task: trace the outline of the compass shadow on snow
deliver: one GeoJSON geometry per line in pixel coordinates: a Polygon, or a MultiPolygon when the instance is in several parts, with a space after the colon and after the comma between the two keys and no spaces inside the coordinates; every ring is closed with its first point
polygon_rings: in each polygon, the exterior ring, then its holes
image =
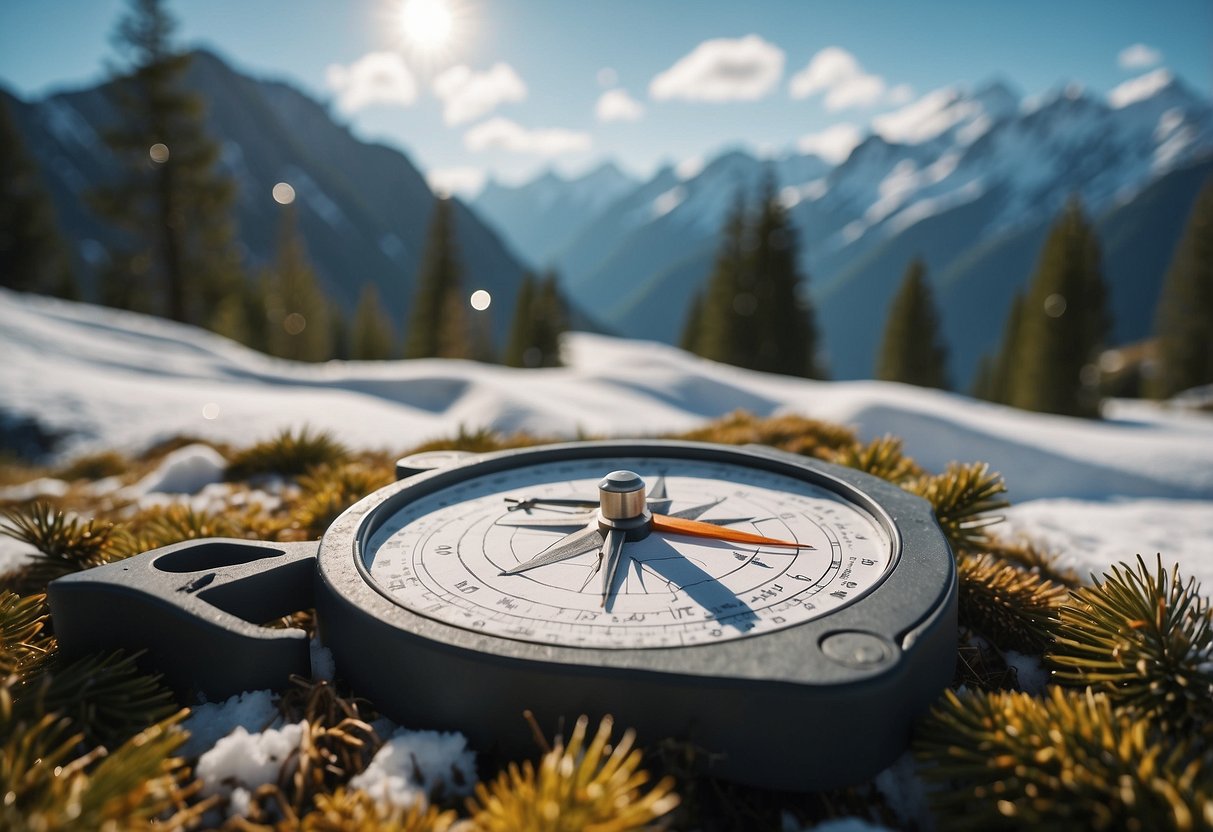
{"type": "MultiPolygon", "coordinates": [[[[729,626],[744,634],[754,629],[758,621],[757,613],[738,595],[724,586],[722,582],[664,540],[649,538],[653,543],[660,543],[661,551],[648,553],[642,558],[631,558],[641,577],[634,578],[631,564],[625,569],[620,569],[610,596],[613,600],[628,580],[641,580],[645,568],[656,574],[716,618],[722,627],[729,626]]],[[[721,546],[720,557],[732,557],[732,548],[721,546]]],[[[612,602],[606,609],[611,611],[612,602]]]]}

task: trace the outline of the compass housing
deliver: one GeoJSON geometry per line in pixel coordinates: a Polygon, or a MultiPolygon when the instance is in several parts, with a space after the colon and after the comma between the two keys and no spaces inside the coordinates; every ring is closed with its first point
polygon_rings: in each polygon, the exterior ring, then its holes
{"type": "Polygon", "coordinates": [[[957,578],[952,554],[927,502],[879,479],[860,472],[763,447],[734,447],[670,441],[570,443],[477,456],[450,467],[416,475],[373,493],[343,513],[326,532],[319,550],[315,594],[320,633],[352,688],[397,721],[415,727],[464,731],[475,747],[516,757],[534,753],[534,740],[522,713],[528,709],[546,731],[559,730],[584,713],[594,718],[609,714],[637,731],[641,741],[682,738],[701,750],[709,773],[752,785],[797,790],[835,787],[864,781],[891,763],[906,747],[912,722],[951,680],[955,666],[957,578]],[[892,544],[890,566],[867,593],[845,606],[796,625],[708,644],[628,649],[568,646],[512,639],[445,623],[402,605],[379,587],[366,568],[362,553],[374,534],[397,512],[417,500],[472,478],[504,474],[526,466],[574,460],[603,460],[603,472],[619,467],[611,461],[631,457],[728,463],[781,474],[820,487],[865,513],[884,529],[892,544]]]}

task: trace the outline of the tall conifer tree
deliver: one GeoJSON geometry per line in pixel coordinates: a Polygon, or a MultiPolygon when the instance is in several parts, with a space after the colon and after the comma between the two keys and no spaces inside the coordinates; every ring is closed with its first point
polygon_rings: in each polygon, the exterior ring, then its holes
{"type": "Polygon", "coordinates": [[[36,165],[27,152],[22,138],[5,102],[0,98],[0,285],[14,289],[75,298],[78,293],[67,248],[57,225],[52,202],[36,165]]]}
{"type": "Polygon", "coordinates": [[[739,190],[721,231],[719,244],[712,271],[708,278],[702,306],[700,334],[696,350],[704,357],[721,362],[740,365],[744,357],[739,341],[740,318],[739,307],[753,315],[752,298],[745,296],[742,290],[742,273],[745,268],[747,224],[744,196],[739,190]]]}
{"type": "Polygon", "coordinates": [[[1083,389],[1082,368],[1096,359],[1110,326],[1097,237],[1076,199],[1070,201],[1053,225],[1047,237],[1023,307],[1010,376],[1010,404],[1026,409],[1070,415],[1097,416],[1098,404],[1093,390],[1083,389]]]}
{"type": "Polygon", "coordinates": [[[472,349],[467,321],[466,302],[463,296],[462,273],[455,238],[452,204],[450,198],[437,198],[428,231],[426,244],[417,278],[406,335],[404,354],[406,358],[440,357],[468,357],[472,349]]]}
{"type": "Polygon", "coordinates": [[[384,311],[380,294],[375,284],[368,282],[362,287],[350,334],[350,357],[355,360],[384,360],[392,357],[395,341],[390,320],[384,311]]]}
{"type": "Polygon", "coordinates": [[[215,172],[219,146],[205,134],[202,100],[183,89],[183,76],[191,57],[178,51],[171,40],[176,24],[161,0],[132,0],[131,10],[120,22],[113,40],[127,68],[111,87],[120,121],[104,136],[122,169],[120,180],[94,190],[90,200],[100,215],[125,233],[126,247],[113,253],[103,278],[103,293],[113,302],[127,304],[155,296],[163,302],[152,308],[176,320],[210,324],[223,297],[239,288],[242,281],[229,215],[235,191],[232,182],[215,172]]]}
{"type": "Polygon", "coordinates": [[[559,279],[555,273],[549,272],[540,278],[525,274],[520,289],[503,363],[518,367],[550,367],[561,366],[560,339],[569,326],[567,305],[559,289],[559,279]]]}
{"type": "Polygon", "coordinates": [[[899,288],[892,301],[878,356],[876,375],[879,379],[947,390],[946,349],[943,344],[938,314],[924,265],[920,259],[915,259],[909,265],[899,288]]]}
{"type": "Polygon", "coordinates": [[[679,344],[680,348],[689,352],[696,353],[700,352],[700,346],[702,335],[704,299],[702,291],[696,291],[692,296],[687,312],[679,344]]]}
{"type": "Polygon", "coordinates": [[[276,259],[264,281],[268,348],[270,354],[295,360],[316,362],[330,360],[334,354],[332,316],[327,299],[320,286],[297,228],[294,207],[289,205],[283,208],[276,259]]]}
{"type": "Polygon", "coordinates": [[[536,289],[536,277],[529,272],[525,272],[520,284],[510,330],[502,360],[507,366],[518,367],[526,366],[527,349],[533,343],[533,308],[536,289]]]}
{"type": "Polygon", "coordinates": [[[1203,186],[1192,209],[1182,238],[1173,257],[1159,299],[1155,320],[1155,331],[1158,343],[1155,371],[1148,388],[1155,397],[1169,397],[1192,387],[1213,383],[1213,178],[1203,186]]]}

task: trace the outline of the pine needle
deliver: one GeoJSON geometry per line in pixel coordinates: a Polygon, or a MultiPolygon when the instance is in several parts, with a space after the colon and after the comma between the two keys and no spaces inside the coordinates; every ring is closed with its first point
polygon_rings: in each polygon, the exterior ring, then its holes
{"type": "Polygon", "coordinates": [[[993,556],[962,554],[958,560],[959,583],[959,616],[961,624],[972,628],[1003,648],[1029,653],[1041,653],[1052,639],[1051,627],[1057,616],[1057,610],[1067,597],[1066,589],[1030,572],[1026,572],[993,556]]]}
{"type": "Polygon", "coordinates": [[[44,630],[49,620],[49,611],[44,593],[23,597],[6,590],[0,590],[0,677],[14,676],[18,679],[24,678],[50,657],[56,647],[55,639],[44,630]]]}
{"type": "Polygon", "coordinates": [[[1089,587],[1071,591],[1071,603],[1061,607],[1055,644],[1047,658],[1056,669],[1054,676],[1058,682],[1078,686],[1089,686],[1108,695],[1120,705],[1130,707],[1179,735],[1194,727],[1213,734],[1213,618],[1208,599],[1202,597],[1194,578],[1184,584],[1177,565],[1167,571],[1159,555],[1153,571],[1139,555],[1135,568],[1123,563],[1089,587]]]}
{"type": "Polygon", "coordinates": [[[106,563],[124,556],[117,546],[112,524],[94,519],[85,520],[69,516],[48,503],[36,501],[26,506],[3,510],[0,533],[28,544],[36,551],[30,562],[6,576],[6,583],[21,594],[33,594],[44,591],[49,581],[67,574],[106,563]]]}
{"type": "Polygon", "coordinates": [[[842,448],[834,456],[832,461],[879,477],[895,484],[901,484],[924,475],[923,469],[910,457],[905,454],[902,439],[889,435],[877,438],[866,444],[856,443],[842,448]]]}
{"type": "Polygon", "coordinates": [[[236,454],[231,458],[226,472],[227,480],[246,480],[256,476],[265,475],[296,477],[319,465],[339,463],[348,457],[349,451],[328,432],[312,432],[307,426],[296,432],[286,429],[270,439],[256,444],[236,454]]]}
{"type": "Polygon", "coordinates": [[[906,489],[927,499],[932,505],[937,519],[956,552],[981,549],[987,542],[986,527],[1002,521],[1002,517],[989,513],[1010,506],[1009,502],[998,496],[1006,492],[1006,486],[1000,474],[991,471],[986,463],[953,463],[941,474],[922,477],[904,485],[906,489]]]}
{"type": "Polygon", "coordinates": [[[1012,692],[970,692],[960,695],[950,691],[918,725],[915,746],[922,776],[932,785],[931,801],[940,830],[971,830],[1026,829],[1065,832],[1076,829],[1195,830],[1213,826],[1213,766],[1181,738],[1158,741],[1149,720],[1117,709],[1106,695],[1053,688],[1043,699],[1012,692]]]}

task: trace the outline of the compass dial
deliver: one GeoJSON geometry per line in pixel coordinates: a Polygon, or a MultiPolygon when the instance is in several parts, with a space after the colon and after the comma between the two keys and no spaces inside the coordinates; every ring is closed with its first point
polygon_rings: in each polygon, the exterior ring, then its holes
{"type": "Polygon", "coordinates": [[[880,582],[892,567],[893,542],[878,520],[835,492],[784,474],[729,462],[652,457],[545,461],[500,473],[475,476],[408,502],[383,521],[361,548],[360,562],[372,585],[396,604],[445,624],[519,641],[601,649],[661,648],[712,643],[784,629],[828,614],[856,602],[880,582]],[[595,506],[599,483],[615,467],[637,472],[648,486],[648,503],[654,514],[685,518],[798,545],[788,546],[734,542],[662,530],[625,542],[609,587],[604,586],[604,565],[595,506]],[[574,555],[532,567],[526,564],[562,545],[574,555]]]}

